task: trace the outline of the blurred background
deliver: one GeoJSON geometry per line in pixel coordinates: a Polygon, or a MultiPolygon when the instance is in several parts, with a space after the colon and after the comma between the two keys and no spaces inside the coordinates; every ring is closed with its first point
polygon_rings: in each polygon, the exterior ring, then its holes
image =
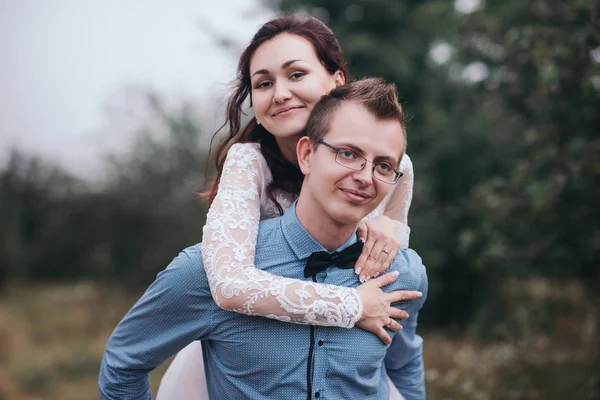
{"type": "MultiPolygon", "coordinates": [[[[409,151],[415,167],[415,193],[409,216],[411,246],[421,254],[428,269],[431,292],[420,318],[424,339],[428,399],[599,399],[600,389],[600,1],[596,0],[353,0],[219,0],[74,1],[0,0],[0,400],[98,399],[97,374],[103,348],[113,328],[158,273],[183,248],[200,241],[207,206],[193,192],[204,181],[210,138],[224,119],[224,105],[239,54],[259,26],[278,12],[297,11],[314,15],[329,25],[340,40],[353,77],[380,76],[397,84],[402,102],[409,116],[409,151]]],[[[166,365],[151,374],[156,389],[166,365]]]]}

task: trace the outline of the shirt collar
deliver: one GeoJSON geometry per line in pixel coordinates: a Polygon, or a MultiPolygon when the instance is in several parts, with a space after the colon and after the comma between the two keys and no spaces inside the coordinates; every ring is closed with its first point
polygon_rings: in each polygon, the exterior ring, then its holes
{"type": "MultiPolygon", "coordinates": [[[[297,199],[288,209],[280,219],[281,228],[285,238],[296,257],[300,260],[308,258],[313,252],[322,251],[327,251],[322,245],[307,232],[298,219],[296,213],[296,209],[297,199]]],[[[349,237],[347,241],[340,246],[336,251],[340,251],[353,244],[357,241],[357,236],[354,234],[349,237]]]]}

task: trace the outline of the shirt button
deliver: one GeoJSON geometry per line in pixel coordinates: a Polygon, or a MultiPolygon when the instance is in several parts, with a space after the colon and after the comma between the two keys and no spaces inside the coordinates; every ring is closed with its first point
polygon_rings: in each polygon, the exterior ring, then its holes
{"type": "Polygon", "coordinates": [[[316,398],[320,398],[320,392],[317,391],[314,396],[316,398]]]}
{"type": "Polygon", "coordinates": [[[319,340],[318,343],[318,345],[319,347],[323,346],[324,342],[323,340],[319,340]]]}

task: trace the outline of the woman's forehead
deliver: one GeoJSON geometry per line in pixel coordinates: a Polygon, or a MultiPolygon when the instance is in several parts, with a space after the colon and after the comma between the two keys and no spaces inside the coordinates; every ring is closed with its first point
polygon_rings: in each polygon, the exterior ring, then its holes
{"type": "Polygon", "coordinates": [[[269,71],[281,69],[284,64],[291,60],[298,60],[309,64],[316,63],[321,64],[314,47],[309,40],[299,35],[285,33],[277,36],[265,42],[258,47],[250,59],[250,75],[254,74],[257,70],[265,70],[269,71]]]}

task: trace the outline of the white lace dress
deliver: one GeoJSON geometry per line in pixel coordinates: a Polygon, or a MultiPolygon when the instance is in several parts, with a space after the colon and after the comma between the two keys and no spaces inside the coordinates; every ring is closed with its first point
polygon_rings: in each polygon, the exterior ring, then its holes
{"type": "MultiPolygon", "coordinates": [[[[352,328],[362,315],[362,303],[355,289],[284,278],[254,268],[254,256],[259,220],[278,216],[277,206],[266,196],[266,189],[272,178],[268,166],[260,151],[260,145],[255,143],[233,145],[227,155],[217,194],[207,214],[207,221],[203,231],[202,256],[213,298],[222,307],[246,314],[266,317],[293,323],[352,328]]],[[[200,342],[194,342],[179,352],[163,377],[156,400],[203,400],[208,399],[200,342]]],[[[402,177],[378,207],[367,218],[385,215],[395,221],[402,249],[408,247],[410,229],[407,224],[407,217],[412,198],[414,176],[412,162],[406,154],[401,163],[402,177]]],[[[296,197],[282,192],[277,194],[277,200],[285,211],[293,202],[296,197]]],[[[399,396],[392,384],[391,389],[399,396]]]]}

